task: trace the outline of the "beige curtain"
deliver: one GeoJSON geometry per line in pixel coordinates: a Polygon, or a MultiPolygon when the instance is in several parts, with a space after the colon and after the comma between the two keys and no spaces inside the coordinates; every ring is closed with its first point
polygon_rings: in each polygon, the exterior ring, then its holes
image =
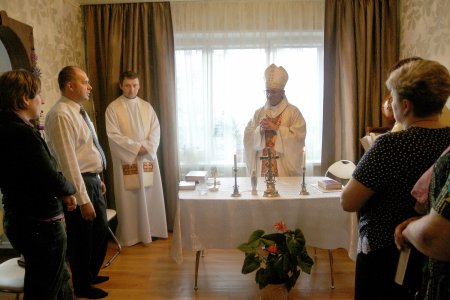
{"type": "MultiPolygon", "coordinates": [[[[176,205],[178,181],[178,163],[176,133],[175,69],[174,62],[174,46],[170,3],[146,3],[99,5],[91,5],[83,6],[83,10],[86,39],[86,51],[87,69],[93,89],[93,95],[99,139],[103,145],[107,145],[107,140],[105,124],[105,111],[109,103],[120,95],[120,90],[118,86],[120,73],[125,70],[135,70],[140,76],[140,87],[139,96],[151,103],[157,114],[161,125],[161,140],[158,154],[165,198],[168,223],[170,230],[173,223],[176,205]]],[[[104,177],[107,184],[109,206],[115,207],[112,168],[110,167],[104,177]]],[[[108,151],[109,163],[111,163],[109,147],[104,146],[108,151]]]]}
{"type": "Polygon", "coordinates": [[[365,135],[366,126],[385,126],[381,111],[382,101],[387,92],[384,83],[386,79],[388,70],[398,59],[399,40],[398,25],[398,0],[327,0],[325,5],[324,52],[324,92],[322,158],[322,173],[336,160],[347,159],[357,162],[362,155],[363,150],[358,139],[365,135]]]}

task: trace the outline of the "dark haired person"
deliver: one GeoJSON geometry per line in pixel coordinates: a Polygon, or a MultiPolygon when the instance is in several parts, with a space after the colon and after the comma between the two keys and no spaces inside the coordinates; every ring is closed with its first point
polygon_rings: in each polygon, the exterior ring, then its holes
{"type": "Polygon", "coordinates": [[[102,149],[98,141],[93,125],[82,106],[83,102],[88,101],[92,89],[86,74],[82,69],[72,66],[62,68],[58,76],[58,81],[61,92],[61,97],[46,115],[45,130],[49,145],[57,160],[62,173],[75,185],[77,191],[75,195],[78,205],[76,211],[65,213],[68,241],[68,258],[72,275],[72,280],[75,296],[93,299],[105,298],[109,294],[99,288],[92,286],[110,279],[106,276],[98,276],[107,251],[107,232],[106,205],[103,195],[106,189],[99,175],[106,166],[106,160],[102,149]]]}
{"type": "Polygon", "coordinates": [[[24,288],[24,299],[51,300],[73,299],[72,292],[69,283],[69,274],[67,270],[65,261],[66,253],[66,233],[62,220],[64,216],[63,207],[68,211],[75,210],[76,202],[74,195],[77,189],[58,171],[56,163],[39,132],[32,123],[35,119],[39,118],[44,100],[40,95],[40,80],[27,70],[16,70],[3,73],[0,77],[0,139],[2,143],[0,150],[0,188],[3,195],[4,217],[4,230],[14,249],[23,255],[26,261],[24,288]]]}
{"type": "Polygon", "coordinates": [[[126,71],[120,74],[119,86],[123,94],[108,105],[105,115],[106,128],[113,162],[114,178],[114,188],[118,221],[117,235],[122,245],[129,246],[139,243],[146,245],[152,242],[152,237],[164,238],[168,237],[163,190],[157,156],[157,151],[160,141],[160,125],[156,114],[151,104],[137,96],[140,87],[138,74],[131,71],[126,71]]]}
{"type": "Polygon", "coordinates": [[[364,155],[358,164],[350,180],[342,192],[341,203],[345,211],[358,211],[360,215],[359,226],[359,238],[355,277],[355,299],[413,299],[415,291],[408,289],[413,287],[406,285],[401,286],[393,282],[399,256],[399,252],[394,241],[394,232],[397,225],[417,214],[414,209],[415,201],[410,192],[417,180],[431,166],[450,143],[450,128],[442,125],[439,121],[439,116],[450,94],[450,76],[448,70],[437,62],[426,60],[416,60],[403,65],[391,73],[386,83],[393,99],[392,106],[395,119],[402,124],[404,131],[386,133],[378,137],[374,144],[364,155]]]}

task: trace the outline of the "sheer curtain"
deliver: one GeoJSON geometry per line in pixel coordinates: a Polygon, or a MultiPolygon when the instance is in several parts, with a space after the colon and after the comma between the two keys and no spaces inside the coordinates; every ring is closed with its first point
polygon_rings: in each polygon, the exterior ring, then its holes
{"type": "Polygon", "coordinates": [[[300,109],[307,123],[306,151],[308,172],[312,173],[313,164],[319,166],[321,160],[322,122],[323,55],[324,0],[272,1],[258,0],[260,1],[195,1],[171,3],[175,46],[178,135],[180,174],[184,175],[187,171],[195,169],[209,170],[213,167],[217,167],[221,176],[231,176],[231,170],[234,154],[237,154],[239,175],[246,175],[243,146],[243,136],[244,128],[256,109],[264,105],[265,101],[263,72],[271,62],[283,66],[289,74],[289,80],[285,89],[288,100],[300,109]]]}

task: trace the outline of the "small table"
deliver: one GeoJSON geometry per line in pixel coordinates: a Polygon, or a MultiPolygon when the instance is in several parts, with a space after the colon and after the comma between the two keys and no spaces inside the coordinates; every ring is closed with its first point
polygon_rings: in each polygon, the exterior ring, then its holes
{"type": "Polygon", "coordinates": [[[234,178],[220,178],[220,186],[218,192],[209,192],[205,195],[201,195],[196,191],[179,191],[179,200],[175,217],[171,255],[177,263],[182,263],[182,248],[196,252],[195,289],[197,289],[198,267],[201,250],[206,249],[235,249],[241,244],[247,241],[251,233],[257,229],[261,229],[268,233],[275,232],[273,225],[279,221],[284,221],[289,229],[301,229],[304,235],[308,246],[326,249],[344,248],[348,251],[350,259],[355,260],[358,235],[356,214],[343,211],[340,204],[340,191],[326,192],[319,190],[317,183],[321,177],[306,177],[307,189],[311,195],[300,195],[302,177],[283,177],[277,178],[276,187],[281,197],[269,198],[262,196],[266,186],[263,178],[258,178],[258,195],[252,195],[250,177],[237,178],[241,197],[232,197],[234,178]]]}

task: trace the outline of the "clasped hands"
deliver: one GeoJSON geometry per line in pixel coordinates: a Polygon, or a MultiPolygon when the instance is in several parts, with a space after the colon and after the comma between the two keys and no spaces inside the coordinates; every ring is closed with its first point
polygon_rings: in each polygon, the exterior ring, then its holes
{"type": "Polygon", "coordinates": [[[397,226],[394,233],[394,237],[395,243],[398,249],[400,250],[411,247],[411,245],[408,240],[407,240],[403,234],[404,229],[408,226],[408,224],[418,219],[420,217],[412,217],[397,225],[397,226]]]}
{"type": "Polygon", "coordinates": [[[270,118],[266,117],[265,117],[261,119],[259,124],[261,132],[266,131],[274,131],[278,130],[278,126],[274,123],[272,122],[270,118]]]}

